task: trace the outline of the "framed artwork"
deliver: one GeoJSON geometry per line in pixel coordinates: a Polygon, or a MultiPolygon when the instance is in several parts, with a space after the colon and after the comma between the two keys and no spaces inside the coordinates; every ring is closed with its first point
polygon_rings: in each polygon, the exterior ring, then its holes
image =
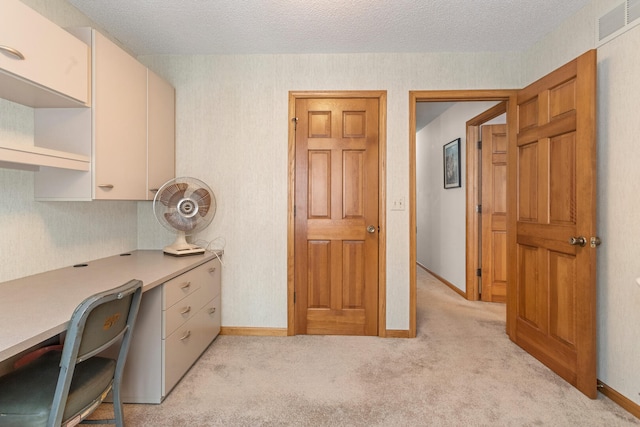
{"type": "Polygon", "coordinates": [[[461,187],[460,156],[460,138],[458,138],[448,143],[443,146],[443,159],[444,181],[444,187],[445,189],[461,187]]]}

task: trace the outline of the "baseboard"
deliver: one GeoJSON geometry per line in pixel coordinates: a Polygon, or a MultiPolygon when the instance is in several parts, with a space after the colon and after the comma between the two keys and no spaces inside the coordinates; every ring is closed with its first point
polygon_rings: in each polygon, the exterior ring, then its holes
{"type": "Polygon", "coordinates": [[[417,265],[430,274],[446,285],[461,296],[466,299],[467,299],[467,297],[466,292],[459,289],[459,288],[440,276],[430,270],[418,262],[417,265]]]}
{"type": "Polygon", "coordinates": [[[253,327],[221,327],[220,335],[228,335],[251,336],[287,336],[287,328],[275,328],[253,327]]]}
{"type": "Polygon", "coordinates": [[[409,330],[391,330],[387,329],[386,331],[385,338],[410,338],[410,334],[409,330]]]}
{"type": "Polygon", "coordinates": [[[640,406],[604,383],[598,379],[598,391],[610,399],[624,409],[636,417],[640,419],[640,406]]]}

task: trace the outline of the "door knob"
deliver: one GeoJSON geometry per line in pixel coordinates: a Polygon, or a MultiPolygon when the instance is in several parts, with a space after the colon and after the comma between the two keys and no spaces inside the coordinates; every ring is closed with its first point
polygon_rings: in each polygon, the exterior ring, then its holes
{"type": "Polygon", "coordinates": [[[585,237],[581,236],[577,237],[570,237],[569,240],[569,244],[576,246],[580,246],[583,247],[586,245],[587,241],[585,237]]]}
{"type": "Polygon", "coordinates": [[[367,232],[370,233],[375,233],[376,229],[375,226],[371,225],[370,224],[367,228],[367,232]]]}

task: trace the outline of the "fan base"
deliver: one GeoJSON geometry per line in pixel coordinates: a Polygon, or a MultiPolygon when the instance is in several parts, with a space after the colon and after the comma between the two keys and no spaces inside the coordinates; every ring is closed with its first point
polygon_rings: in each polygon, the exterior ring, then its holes
{"type": "Polygon", "coordinates": [[[182,256],[199,255],[204,254],[205,250],[203,247],[194,246],[187,248],[176,249],[170,246],[163,248],[163,253],[174,256],[182,256]]]}

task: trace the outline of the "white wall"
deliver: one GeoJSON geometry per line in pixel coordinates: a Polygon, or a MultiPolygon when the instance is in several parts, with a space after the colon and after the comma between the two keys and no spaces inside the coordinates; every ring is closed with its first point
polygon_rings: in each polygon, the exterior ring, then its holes
{"type": "MultiPolygon", "coordinates": [[[[218,216],[202,236],[210,239],[222,235],[226,240],[223,285],[223,325],[285,328],[287,323],[287,279],[286,260],[287,226],[288,92],[305,90],[387,90],[387,201],[402,197],[408,200],[408,94],[410,90],[488,88],[510,88],[519,85],[519,63],[515,54],[361,54],[349,55],[152,56],[140,59],[172,82],[177,89],[177,173],[192,175],[210,183],[218,198],[218,216]]],[[[387,328],[403,330],[409,328],[409,250],[408,211],[391,211],[387,208],[387,328]]],[[[139,220],[140,244],[153,240],[156,227],[149,212],[142,212],[139,220]]]]}
{"type": "MultiPolygon", "coordinates": [[[[636,27],[598,48],[598,190],[598,233],[604,242],[598,250],[597,273],[598,302],[597,307],[598,329],[598,378],[635,403],[640,404],[640,328],[640,287],[635,281],[640,275],[640,223],[637,219],[640,205],[637,189],[640,182],[640,148],[638,141],[640,134],[640,121],[637,116],[640,109],[640,85],[636,82],[640,72],[640,27],[636,27]]],[[[524,68],[526,81],[531,81],[595,46],[595,20],[621,2],[620,0],[595,0],[526,53],[524,68]]]]}
{"type": "Polygon", "coordinates": [[[496,102],[463,102],[455,104],[416,133],[416,206],[417,238],[417,259],[420,264],[449,282],[466,293],[465,273],[466,219],[466,122],[496,104],[496,102]],[[458,188],[443,189],[443,145],[460,137],[461,179],[462,186],[458,188]]]}

